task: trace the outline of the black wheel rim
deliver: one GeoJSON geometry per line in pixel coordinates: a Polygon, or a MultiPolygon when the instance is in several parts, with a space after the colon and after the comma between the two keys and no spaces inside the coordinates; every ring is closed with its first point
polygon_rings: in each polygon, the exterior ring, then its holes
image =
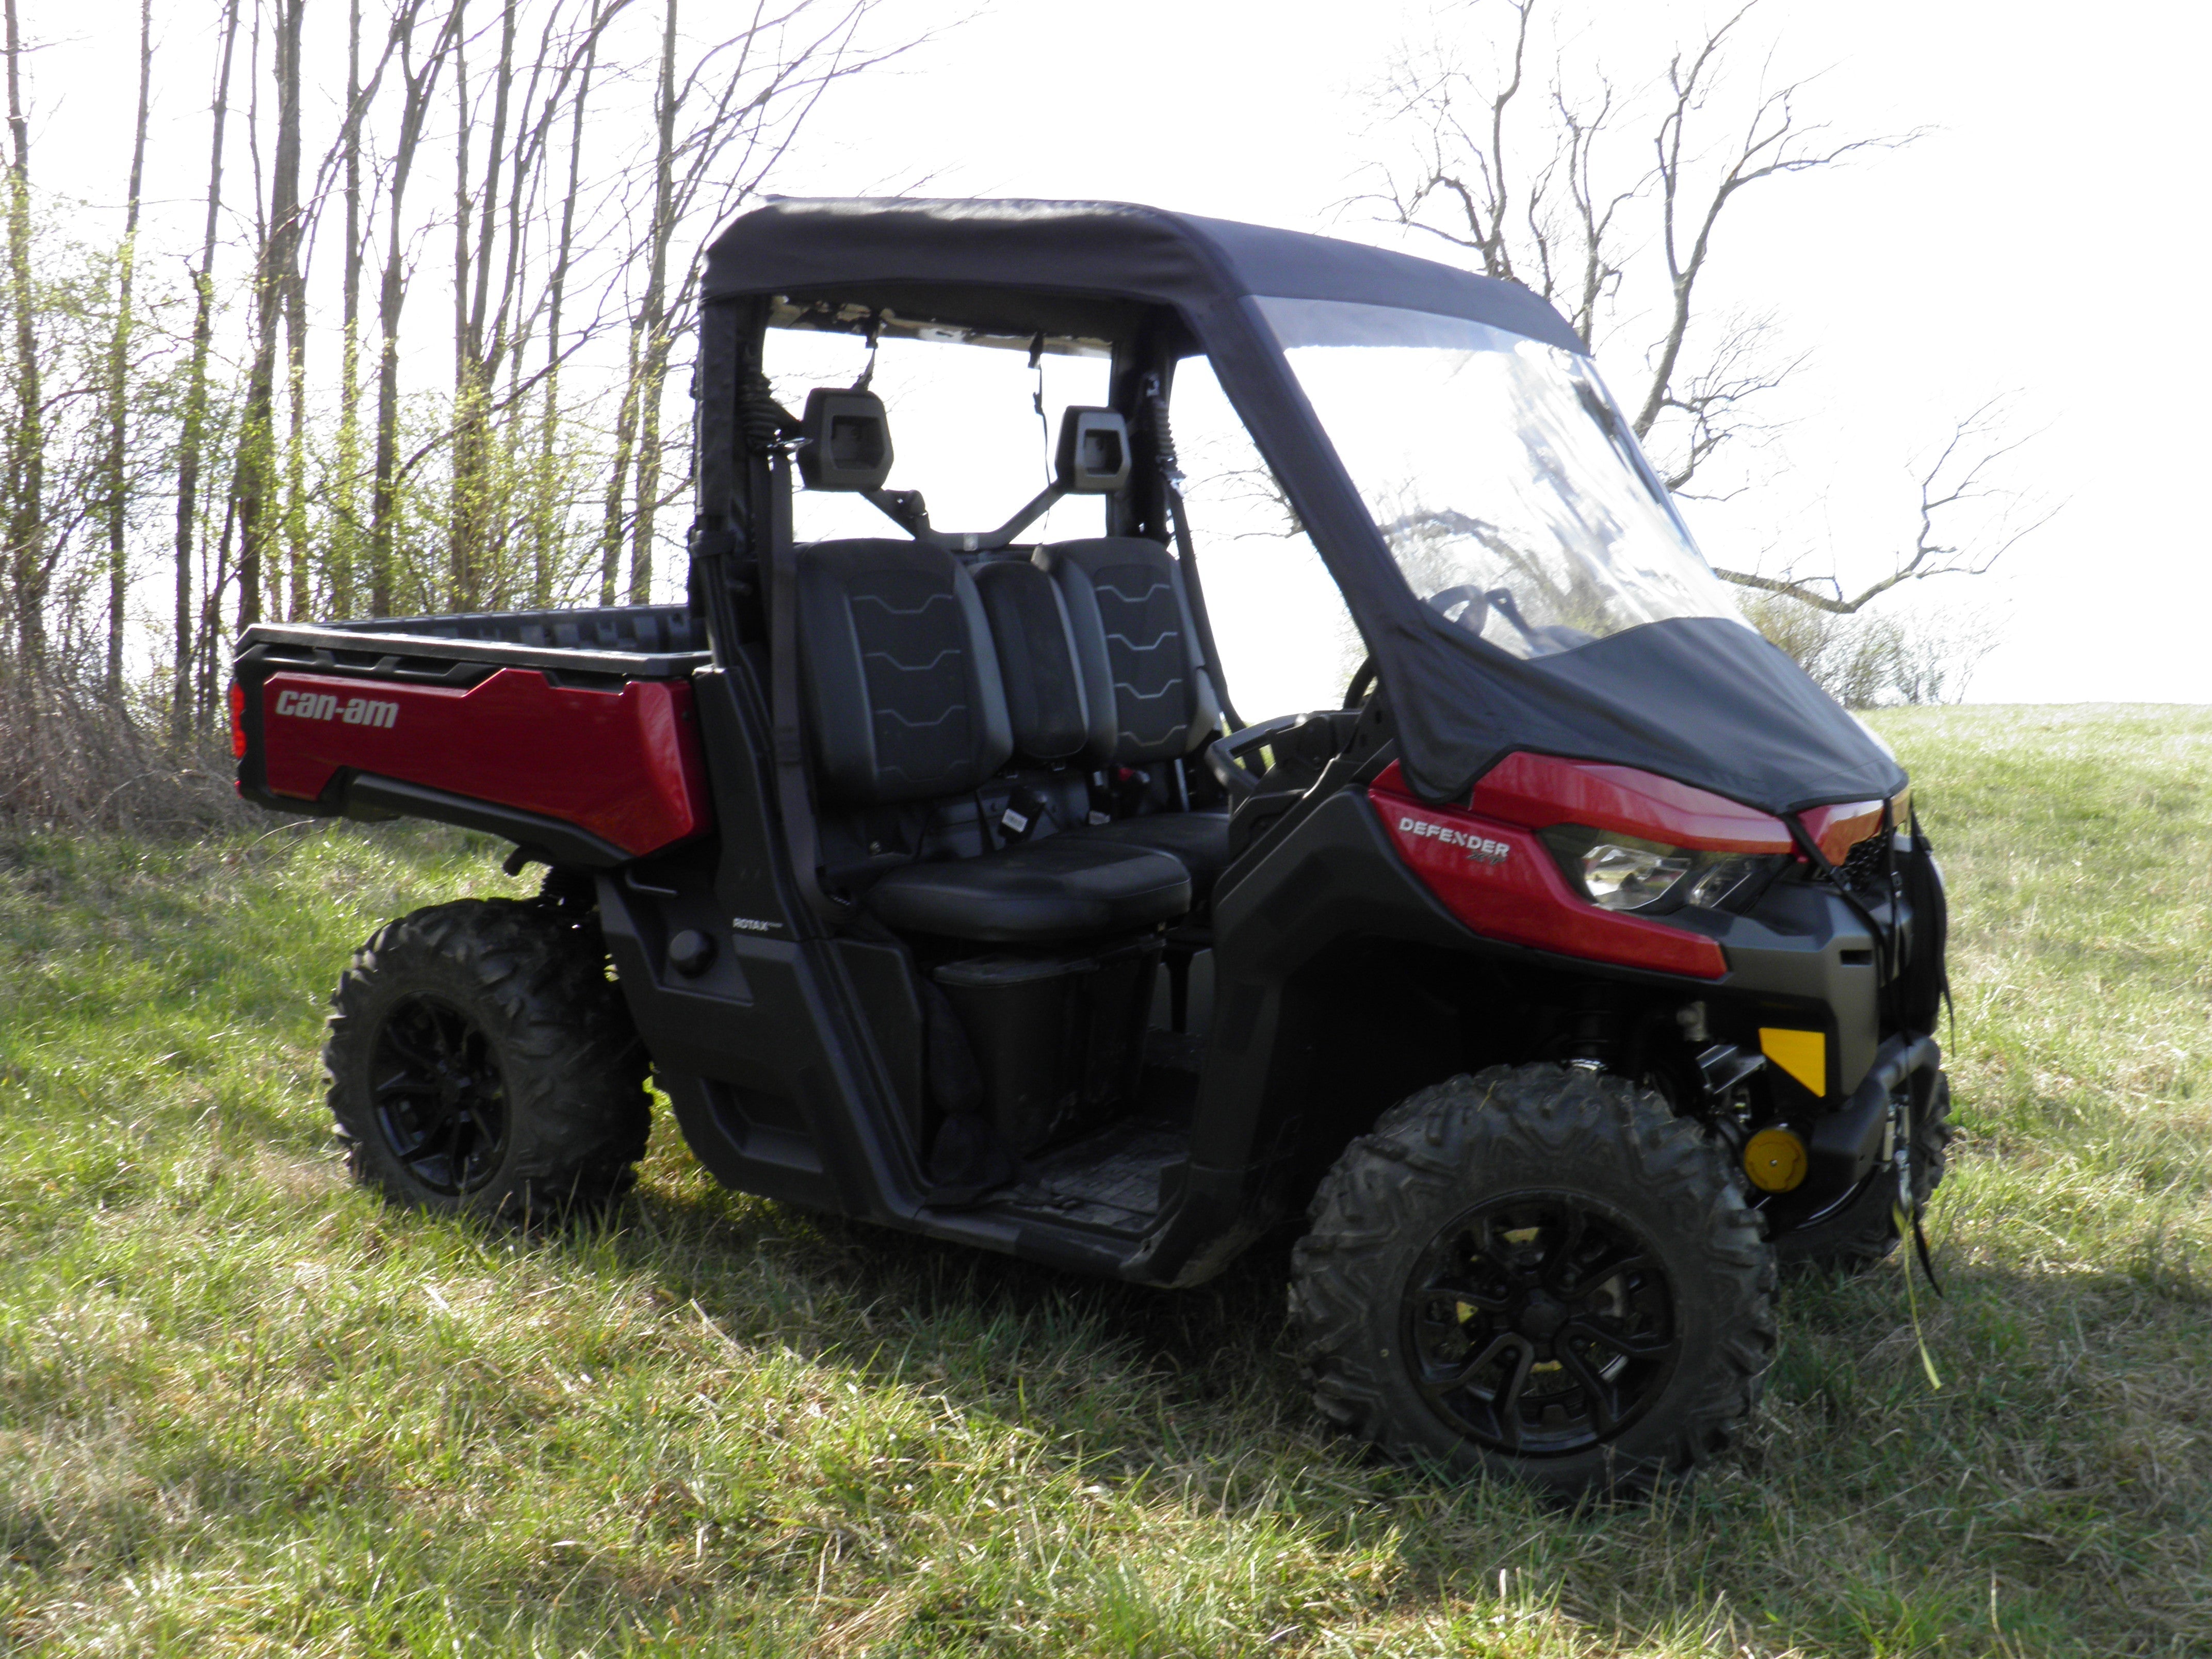
{"type": "Polygon", "coordinates": [[[1615,1437],[1646,1411],[1674,1370],[1680,1343],[1674,1297],[1656,1252],[1617,1210],[1576,1194],[1538,1192],[1504,1196],[1471,1208],[1439,1231],[1413,1266],[1403,1301],[1402,1339],[1411,1379],[1431,1407],[1459,1432],[1486,1447],[1518,1457],[1571,1455],[1615,1437]]]}
{"type": "Polygon", "coordinates": [[[371,1095],[376,1126],[390,1152],[412,1178],[436,1194],[458,1197],[485,1186],[497,1170],[505,1146],[508,1118],[503,1082],[488,1038],[472,1019],[448,1004],[418,995],[400,1000],[388,1011],[378,1031],[371,1057],[371,1095]]]}

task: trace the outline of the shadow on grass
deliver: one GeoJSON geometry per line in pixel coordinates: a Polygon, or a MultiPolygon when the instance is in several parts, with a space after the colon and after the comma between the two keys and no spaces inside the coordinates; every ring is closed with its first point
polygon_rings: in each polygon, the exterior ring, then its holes
{"type": "Polygon", "coordinates": [[[1331,1551],[1389,1553],[1402,1570],[1393,1608],[1409,1616],[1439,1615],[1497,1592],[1508,1571],[1590,1631],[1629,1646],[1741,1614],[1762,1633],[1834,1652],[2023,1642],[2033,1652],[2185,1651],[2203,1615],[2201,1574],[2181,1573],[2170,1546],[2206,1518],[2183,1468],[2153,1483],[2112,1456],[2131,1433],[2112,1408],[2179,1352],[2212,1359],[2212,1328],[2197,1279],[2153,1261],[2051,1273],[1946,1259],[1944,1300],[1919,1292],[1923,1328],[1949,1377],[1940,1395],[1924,1387],[1896,1261],[1854,1277],[1793,1272],[1780,1292],[1785,1340],[1760,1420],[1699,1480],[1643,1504],[1566,1506],[1509,1482],[1450,1480],[1387,1466],[1319,1421],[1281,1340],[1291,1232],[1266,1240],[1213,1282],[1183,1292],[1122,1285],[725,1194],[696,1188],[645,1191],[606,1230],[574,1236],[743,1344],[779,1347],[885,1386],[937,1397],[966,1416],[1030,1430],[1069,1474],[1236,1513],[1265,1513],[1331,1551]]]}

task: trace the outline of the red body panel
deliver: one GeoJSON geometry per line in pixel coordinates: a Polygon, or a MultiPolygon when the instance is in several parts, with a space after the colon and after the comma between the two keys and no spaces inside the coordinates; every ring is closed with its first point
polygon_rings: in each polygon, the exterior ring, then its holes
{"type": "Polygon", "coordinates": [[[689,684],[680,681],[633,681],[617,691],[554,686],[538,671],[506,667],[468,690],[279,672],[270,676],[260,691],[267,787],[274,793],[309,799],[319,798],[339,768],[350,768],[538,814],[576,825],[634,854],[644,855],[704,830],[711,817],[689,684]]]}
{"type": "MultiPolygon", "coordinates": [[[[1781,819],[1723,798],[1634,769],[1516,751],[1498,763],[1475,784],[1470,803],[1474,812],[1511,824],[1539,830],[1565,823],[1616,831],[1687,848],[1737,854],[1789,853],[1795,844],[1781,819]]],[[[1401,794],[1408,793],[1395,763],[1377,779],[1376,787],[1401,794]]]]}
{"type": "Polygon", "coordinates": [[[1530,829],[1479,816],[1461,807],[1431,807],[1384,787],[1397,776],[1395,766],[1369,790],[1369,798],[1407,865],[1452,914],[1484,937],[1583,958],[1707,979],[1724,976],[1728,965],[1720,947],[1710,938],[1645,919],[1603,910],[1571,889],[1551,854],[1530,829]]]}

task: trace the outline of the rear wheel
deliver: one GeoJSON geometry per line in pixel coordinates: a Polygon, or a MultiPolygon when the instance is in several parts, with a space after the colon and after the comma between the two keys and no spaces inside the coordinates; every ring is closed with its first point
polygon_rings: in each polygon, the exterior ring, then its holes
{"type": "Polygon", "coordinates": [[[331,1107],[355,1177],[404,1204],[516,1219],[603,1205],[629,1187],[650,1127],[644,1054],[615,986],[608,981],[596,926],[545,905],[497,900],[459,902],[422,910],[386,925],[359,950],[334,994],[324,1054],[331,1107]]]}
{"type": "Polygon", "coordinates": [[[1296,1251],[1290,1304],[1295,1340],[1322,1412],[1393,1456],[1513,1477],[1557,1491],[1640,1491],[1722,1450],[1753,1409],[1778,1337],[1771,1303],[1774,1261],[1725,1158],[1696,1125],[1671,1116],[1661,1097],[1619,1078],[1572,1067],[1537,1065],[1466,1076],[1409,1097],[1346,1152],[1316,1196],[1311,1230],[1296,1251]]]}

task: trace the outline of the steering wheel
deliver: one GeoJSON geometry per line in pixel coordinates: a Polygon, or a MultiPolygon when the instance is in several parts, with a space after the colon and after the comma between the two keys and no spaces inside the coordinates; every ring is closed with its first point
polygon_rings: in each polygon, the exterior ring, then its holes
{"type": "Polygon", "coordinates": [[[1449,621],[1449,612],[1454,608],[1462,605],[1466,607],[1455,620],[1455,625],[1480,636],[1486,623],[1492,602],[1492,592],[1475,585],[1462,585],[1441,590],[1429,596],[1424,603],[1449,621]]]}
{"type": "Polygon", "coordinates": [[[1244,757],[1266,745],[1267,742],[1305,717],[1302,714],[1289,714],[1275,717],[1215,738],[1207,747],[1204,755],[1209,771],[1235,801],[1249,798],[1259,792],[1260,776],[1244,765],[1244,757]]]}
{"type": "Polygon", "coordinates": [[[1371,653],[1364,658],[1350,681],[1341,707],[1346,710],[1358,709],[1376,682],[1379,672],[1374,658],[1371,653]]]}

